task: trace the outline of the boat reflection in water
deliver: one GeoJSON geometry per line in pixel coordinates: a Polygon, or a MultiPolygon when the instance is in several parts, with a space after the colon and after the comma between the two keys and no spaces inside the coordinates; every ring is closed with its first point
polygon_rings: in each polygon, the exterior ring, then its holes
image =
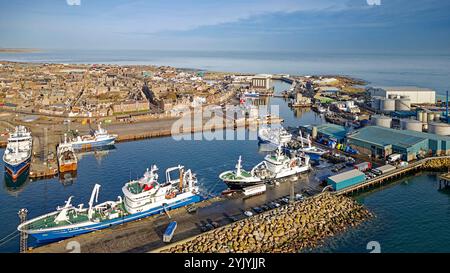
{"type": "Polygon", "coordinates": [[[5,171],[4,178],[4,184],[7,191],[9,193],[12,195],[16,196],[23,190],[25,186],[29,181],[28,177],[29,173],[29,169],[25,171],[15,180],[6,172],[5,171]]]}
{"type": "Polygon", "coordinates": [[[74,171],[70,171],[62,173],[59,174],[59,180],[61,184],[65,186],[69,186],[73,184],[76,180],[77,176],[77,172],[76,170],[74,171]]]}
{"type": "Polygon", "coordinates": [[[88,151],[78,152],[77,153],[78,159],[80,159],[80,160],[85,157],[92,155],[96,158],[97,162],[100,164],[103,159],[108,156],[110,152],[116,150],[116,147],[113,145],[107,145],[109,146],[104,146],[100,148],[95,148],[88,151]]]}

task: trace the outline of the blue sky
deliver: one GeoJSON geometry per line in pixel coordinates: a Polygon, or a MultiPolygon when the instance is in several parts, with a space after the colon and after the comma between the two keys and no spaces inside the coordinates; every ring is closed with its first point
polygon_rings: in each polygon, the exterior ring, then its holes
{"type": "Polygon", "coordinates": [[[0,47],[13,47],[55,49],[120,49],[201,50],[302,51],[383,52],[387,51],[438,52],[450,52],[450,1],[444,0],[247,0],[229,0],[225,1],[207,0],[35,0],[0,0],[0,47]],[[379,2],[381,5],[370,5],[366,2],[379,2]]]}

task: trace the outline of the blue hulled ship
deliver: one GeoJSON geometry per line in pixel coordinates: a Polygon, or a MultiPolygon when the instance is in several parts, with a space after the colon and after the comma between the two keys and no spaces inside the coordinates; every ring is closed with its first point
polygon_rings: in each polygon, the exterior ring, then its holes
{"type": "Polygon", "coordinates": [[[7,174],[11,177],[13,181],[17,180],[20,175],[24,173],[29,169],[31,160],[32,150],[32,137],[30,132],[23,126],[17,126],[13,132],[8,139],[8,143],[3,156],[3,160],[5,164],[5,170],[7,174]]]}

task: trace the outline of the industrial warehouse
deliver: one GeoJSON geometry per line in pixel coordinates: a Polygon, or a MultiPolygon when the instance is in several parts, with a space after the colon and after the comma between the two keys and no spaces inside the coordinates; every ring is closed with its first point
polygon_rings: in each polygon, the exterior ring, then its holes
{"type": "Polygon", "coordinates": [[[389,155],[397,153],[403,155],[403,160],[408,161],[414,160],[429,155],[450,155],[450,137],[446,136],[409,130],[399,130],[377,126],[369,126],[358,130],[347,136],[347,143],[354,149],[358,151],[362,154],[366,154],[375,158],[387,158],[389,155]]]}

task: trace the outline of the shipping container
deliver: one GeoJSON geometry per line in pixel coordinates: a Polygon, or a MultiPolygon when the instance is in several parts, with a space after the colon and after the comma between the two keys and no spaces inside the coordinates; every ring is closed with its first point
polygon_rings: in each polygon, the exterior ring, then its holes
{"type": "Polygon", "coordinates": [[[368,170],[372,168],[372,166],[371,162],[364,162],[354,165],[354,168],[358,170],[363,172],[368,170]]]}
{"type": "Polygon", "coordinates": [[[392,171],[396,169],[396,167],[388,164],[377,168],[373,170],[375,173],[381,175],[379,174],[384,174],[392,171]]]}
{"type": "Polygon", "coordinates": [[[365,181],[366,177],[364,173],[356,169],[338,174],[327,178],[327,184],[332,186],[335,191],[336,191],[361,183],[365,181]]]}

